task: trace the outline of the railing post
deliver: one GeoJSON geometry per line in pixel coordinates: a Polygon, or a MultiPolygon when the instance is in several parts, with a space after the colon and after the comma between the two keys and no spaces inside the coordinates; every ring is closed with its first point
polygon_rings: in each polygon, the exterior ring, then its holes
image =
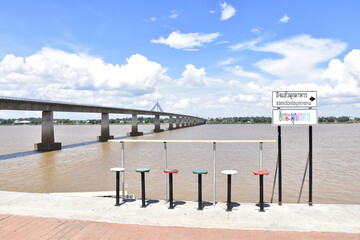
{"type": "Polygon", "coordinates": [[[213,205],[217,204],[216,203],[216,142],[213,142],[213,160],[214,164],[213,175],[213,205]]]}
{"type": "MultiPolygon", "coordinates": [[[[124,202],[125,200],[125,170],[122,174],[122,196],[124,202]]],[[[125,168],[124,150],[124,142],[121,142],[121,154],[122,164],[122,168],[125,168]]]]}
{"type": "Polygon", "coordinates": [[[263,142],[259,142],[259,165],[260,169],[258,170],[263,170],[263,142]]]}

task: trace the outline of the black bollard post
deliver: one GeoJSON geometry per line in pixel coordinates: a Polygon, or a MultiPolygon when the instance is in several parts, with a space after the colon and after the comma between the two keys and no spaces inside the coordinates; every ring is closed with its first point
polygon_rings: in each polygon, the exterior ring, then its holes
{"type": "Polygon", "coordinates": [[[203,210],[202,205],[202,177],[200,173],[198,176],[198,209],[196,210],[203,210]]]}
{"type": "Polygon", "coordinates": [[[227,199],[227,211],[231,211],[231,176],[232,175],[228,174],[228,184],[227,199]]]}
{"type": "Polygon", "coordinates": [[[120,172],[118,171],[116,171],[116,202],[115,206],[120,206],[119,200],[120,196],[120,190],[119,192],[120,184],[120,172]]]}
{"type": "Polygon", "coordinates": [[[281,136],[281,126],[278,126],[278,205],[281,206],[282,206],[282,161],[281,136]]]}
{"type": "Polygon", "coordinates": [[[263,193],[263,175],[260,175],[260,212],[264,212],[264,208],[263,193]]]}
{"type": "Polygon", "coordinates": [[[142,208],[146,207],[145,204],[145,172],[141,172],[141,176],[142,192],[142,208]]]}
{"type": "Polygon", "coordinates": [[[174,209],[173,200],[173,178],[172,173],[169,173],[169,184],[170,204],[169,209],[174,209]]]}

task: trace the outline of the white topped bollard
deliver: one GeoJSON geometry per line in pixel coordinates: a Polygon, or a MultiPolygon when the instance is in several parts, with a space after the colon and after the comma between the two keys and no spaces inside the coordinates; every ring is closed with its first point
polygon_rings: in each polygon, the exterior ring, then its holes
{"type": "Polygon", "coordinates": [[[227,179],[228,184],[227,195],[227,207],[226,211],[228,211],[228,212],[232,210],[231,203],[231,177],[232,175],[236,175],[237,173],[237,171],[235,170],[222,170],[222,174],[228,176],[228,181],[227,179]]]}
{"type": "MultiPolygon", "coordinates": [[[[115,206],[120,206],[119,200],[120,196],[120,190],[119,192],[120,184],[120,172],[124,172],[125,170],[125,168],[111,168],[111,169],[112,172],[116,172],[116,202],[115,206]]],[[[123,201],[125,201],[124,196],[124,192],[123,193],[123,201]]],[[[124,191],[124,188],[123,190],[124,191]]]]}

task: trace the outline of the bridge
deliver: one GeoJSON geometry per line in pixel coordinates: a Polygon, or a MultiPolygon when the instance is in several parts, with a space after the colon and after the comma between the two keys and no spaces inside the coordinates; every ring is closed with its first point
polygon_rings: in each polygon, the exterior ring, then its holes
{"type": "Polygon", "coordinates": [[[110,127],[109,114],[127,114],[132,115],[132,122],[131,131],[126,134],[129,136],[140,136],[144,133],[138,131],[138,123],[137,119],[138,115],[150,115],[155,116],[155,125],[153,131],[157,133],[165,131],[160,126],[160,116],[164,116],[169,117],[169,125],[168,129],[170,130],[193,126],[204,124],[207,123],[205,119],[194,116],[174,113],[164,112],[150,111],[135,109],[121,108],[101,106],[76,104],[72,103],[49,101],[27,99],[7,97],[0,97],[0,110],[36,111],[42,111],[42,126],[41,143],[35,143],[35,151],[44,151],[61,150],[61,142],[55,142],[53,112],[66,112],[89,113],[101,113],[101,135],[98,137],[98,141],[106,141],[115,138],[110,133],[110,127]]]}

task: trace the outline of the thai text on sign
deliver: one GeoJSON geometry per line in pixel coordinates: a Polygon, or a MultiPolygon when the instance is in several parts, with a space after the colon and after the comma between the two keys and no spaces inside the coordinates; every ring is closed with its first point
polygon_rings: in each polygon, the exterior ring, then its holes
{"type": "Polygon", "coordinates": [[[274,125],[315,125],[318,123],[317,110],[315,109],[306,109],[308,110],[302,109],[274,109],[273,112],[272,120],[274,125]]]}

